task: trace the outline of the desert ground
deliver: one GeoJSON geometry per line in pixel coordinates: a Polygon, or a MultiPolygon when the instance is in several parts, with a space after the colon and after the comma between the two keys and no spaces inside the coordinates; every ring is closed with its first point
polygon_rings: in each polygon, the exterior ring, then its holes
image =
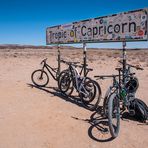
{"type": "MultiPolygon", "coordinates": [[[[40,63],[44,58],[48,58],[48,64],[54,67],[57,67],[57,49],[32,49],[27,48],[23,49],[0,49],[0,148],[100,148],[107,148],[111,147],[116,148],[147,148],[148,144],[148,126],[144,122],[144,124],[127,117],[122,119],[119,136],[115,139],[111,139],[111,136],[108,130],[103,131],[103,128],[108,129],[107,120],[102,118],[100,113],[98,110],[93,112],[86,109],[77,101],[72,100],[62,95],[57,89],[57,82],[50,77],[50,81],[47,87],[41,89],[34,87],[31,78],[31,73],[35,70],[41,68],[40,63]]],[[[87,55],[88,66],[94,69],[89,75],[92,79],[94,75],[109,74],[116,74],[115,67],[120,66],[118,62],[122,55],[120,50],[88,50],[87,55]]],[[[137,76],[139,79],[140,86],[137,92],[137,97],[143,100],[148,105],[148,92],[147,94],[148,86],[148,50],[131,50],[127,52],[128,62],[135,65],[141,65],[144,69],[144,71],[135,71],[137,76]]],[[[61,58],[71,61],[83,61],[83,49],[61,49],[61,58]]],[[[111,84],[111,80],[99,80],[98,82],[102,89],[102,100],[98,107],[102,107],[103,97],[109,85],[111,84]]],[[[62,64],[62,69],[65,69],[66,65],[62,64]]]]}

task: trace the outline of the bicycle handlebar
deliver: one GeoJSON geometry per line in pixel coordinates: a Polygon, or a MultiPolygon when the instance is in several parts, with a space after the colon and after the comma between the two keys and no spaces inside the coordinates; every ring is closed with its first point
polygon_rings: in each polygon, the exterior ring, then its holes
{"type": "MultiPolygon", "coordinates": [[[[137,70],[145,70],[141,67],[137,66],[126,63],[127,66],[134,68],[137,70]]],[[[117,61],[122,64],[124,63],[121,61],[117,61]]]]}
{"type": "Polygon", "coordinates": [[[118,75],[98,75],[93,77],[100,79],[111,78],[115,77],[113,78],[118,77],[120,76],[118,75]]]}
{"type": "Polygon", "coordinates": [[[81,62],[68,62],[62,59],[60,60],[63,64],[64,63],[68,65],[71,65],[72,63],[72,65],[80,63],[81,62]]]}
{"type": "MultiPolygon", "coordinates": [[[[62,59],[61,62],[62,62],[68,65],[72,65],[76,67],[83,68],[84,66],[84,64],[78,65],[77,64],[81,63],[79,62],[68,62],[62,59]]],[[[91,68],[85,68],[89,71],[93,71],[93,69],[91,68]]],[[[87,64],[87,66],[88,66],[88,65],[87,64]]]]}
{"type": "MultiPolygon", "coordinates": [[[[119,75],[97,75],[93,77],[97,78],[97,81],[99,79],[112,78],[119,77],[119,75]]],[[[135,73],[131,73],[127,76],[125,77],[128,77],[134,75],[135,75],[135,73]]]]}

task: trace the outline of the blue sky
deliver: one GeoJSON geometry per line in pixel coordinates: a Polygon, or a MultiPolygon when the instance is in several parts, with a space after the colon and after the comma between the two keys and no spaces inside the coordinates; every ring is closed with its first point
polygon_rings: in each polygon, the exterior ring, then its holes
{"type": "MultiPolygon", "coordinates": [[[[145,8],[148,7],[148,0],[0,0],[0,44],[21,44],[42,45],[46,45],[45,32],[46,27],[62,24],[85,19],[108,15],[126,11],[133,10],[141,8],[145,8]]],[[[117,48],[117,47],[121,48],[121,43],[101,43],[97,44],[89,44],[88,47],[113,47],[117,48]]],[[[127,43],[128,47],[148,47],[148,42],[135,42],[133,43],[127,43]]],[[[76,46],[81,46],[80,44],[76,46]]]]}

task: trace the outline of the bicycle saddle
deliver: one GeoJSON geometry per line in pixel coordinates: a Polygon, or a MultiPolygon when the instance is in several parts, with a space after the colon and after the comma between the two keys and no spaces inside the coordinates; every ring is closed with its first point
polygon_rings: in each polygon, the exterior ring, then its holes
{"type": "Polygon", "coordinates": [[[89,71],[93,71],[93,69],[91,68],[85,68],[89,71]]]}
{"type": "Polygon", "coordinates": [[[62,59],[60,61],[68,65],[72,65],[70,64],[75,65],[81,62],[72,62],[66,61],[62,59]]]}
{"type": "Polygon", "coordinates": [[[122,68],[118,67],[116,68],[115,69],[115,70],[120,71],[122,71],[122,68]]]}
{"type": "MultiPolygon", "coordinates": [[[[132,67],[138,70],[145,70],[141,67],[139,66],[141,65],[133,65],[126,63],[127,66],[132,67]]],[[[119,61],[121,60],[117,61],[122,64],[123,64],[123,61],[119,61]]]]}
{"type": "Polygon", "coordinates": [[[42,60],[41,63],[42,65],[42,63],[46,63],[47,59],[48,58],[46,58],[42,60]]]}

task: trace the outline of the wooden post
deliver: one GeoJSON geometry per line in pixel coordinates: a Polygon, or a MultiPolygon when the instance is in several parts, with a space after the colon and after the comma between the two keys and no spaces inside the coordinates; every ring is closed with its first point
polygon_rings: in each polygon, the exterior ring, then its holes
{"type": "Polygon", "coordinates": [[[87,52],[86,43],[83,43],[83,60],[84,64],[83,62],[84,66],[84,77],[86,77],[86,73],[87,61],[86,62],[87,59],[86,50],[87,52]]]}
{"type": "Polygon", "coordinates": [[[59,75],[61,71],[61,56],[60,49],[60,45],[58,45],[58,69],[57,74],[59,75]]]}
{"type": "Polygon", "coordinates": [[[126,59],[127,61],[126,56],[126,42],[123,42],[123,83],[125,86],[125,79],[126,65],[126,59]]]}

